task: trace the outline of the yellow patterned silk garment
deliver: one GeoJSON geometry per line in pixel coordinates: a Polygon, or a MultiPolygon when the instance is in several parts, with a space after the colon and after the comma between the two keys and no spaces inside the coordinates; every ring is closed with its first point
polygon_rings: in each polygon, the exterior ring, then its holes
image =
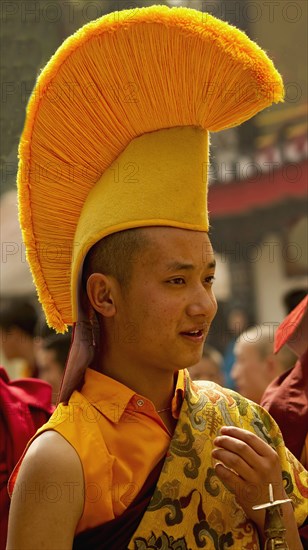
{"type": "Polygon", "coordinates": [[[205,547],[210,550],[230,549],[235,550],[260,550],[260,545],[257,531],[254,525],[246,516],[234,497],[216,476],[211,452],[214,446],[213,442],[223,425],[235,425],[255,433],[275,449],[280,458],[286,493],[292,500],[297,523],[300,527],[307,515],[308,480],[306,471],[285,446],[278,426],[267,412],[259,406],[245,399],[235,392],[222,388],[213,383],[195,383],[187,379],[184,399],[178,423],[157,485],[147,510],[128,546],[129,550],[165,549],[194,550],[205,547]]]}

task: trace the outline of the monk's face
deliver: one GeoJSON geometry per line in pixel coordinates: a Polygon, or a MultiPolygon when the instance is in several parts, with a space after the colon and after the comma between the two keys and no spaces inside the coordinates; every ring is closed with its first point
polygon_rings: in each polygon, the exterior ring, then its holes
{"type": "Polygon", "coordinates": [[[128,288],[120,292],[117,297],[115,321],[117,329],[117,344],[121,349],[123,361],[146,367],[177,370],[191,366],[200,360],[205,339],[217,308],[212,286],[214,277],[215,264],[213,251],[207,233],[173,228],[154,227],[143,229],[148,242],[133,264],[131,281],[128,288]]]}
{"type": "Polygon", "coordinates": [[[268,358],[261,355],[257,344],[248,340],[246,342],[244,337],[240,337],[234,347],[235,361],[231,370],[231,376],[235,383],[238,392],[245,397],[259,404],[263,394],[267,386],[275,376],[276,373],[273,375],[269,368],[268,358]]]}
{"type": "Polygon", "coordinates": [[[209,357],[202,357],[200,361],[195,365],[189,368],[189,373],[192,380],[196,381],[201,380],[214,382],[222,386],[224,385],[224,381],[223,374],[219,365],[213,360],[209,357]]]}

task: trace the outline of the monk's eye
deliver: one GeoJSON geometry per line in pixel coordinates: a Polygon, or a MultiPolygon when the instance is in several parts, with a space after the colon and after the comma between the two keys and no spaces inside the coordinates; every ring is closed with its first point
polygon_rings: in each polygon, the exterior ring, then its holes
{"type": "Polygon", "coordinates": [[[209,276],[205,278],[206,285],[207,284],[211,285],[213,284],[215,280],[215,276],[209,276]]]}
{"type": "Polygon", "coordinates": [[[180,285],[185,284],[185,279],[181,277],[177,277],[170,279],[168,282],[173,285],[180,285]]]}

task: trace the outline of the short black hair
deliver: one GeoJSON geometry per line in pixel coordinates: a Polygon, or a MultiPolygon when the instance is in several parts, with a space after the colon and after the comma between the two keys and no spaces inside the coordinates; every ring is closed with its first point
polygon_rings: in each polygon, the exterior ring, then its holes
{"type": "Polygon", "coordinates": [[[62,367],[64,370],[66,363],[71,344],[71,333],[66,334],[55,334],[43,339],[41,344],[43,349],[47,351],[51,350],[55,352],[56,360],[62,367]]]}
{"type": "Polygon", "coordinates": [[[96,243],[89,251],[85,259],[83,270],[83,288],[85,291],[88,278],[93,273],[103,273],[114,277],[124,288],[128,286],[131,278],[133,265],[139,254],[149,242],[142,229],[144,228],[134,228],[132,229],[124,230],[107,236],[96,243]]]}
{"type": "Polygon", "coordinates": [[[286,314],[288,314],[304,299],[307,294],[308,289],[301,288],[297,288],[287,292],[283,297],[283,302],[286,310],[286,314]]]}
{"type": "Polygon", "coordinates": [[[0,307],[0,327],[7,332],[15,326],[30,336],[35,337],[35,331],[38,319],[38,314],[36,309],[30,300],[22,298],[8,298],[3,300],[0,307]]]}

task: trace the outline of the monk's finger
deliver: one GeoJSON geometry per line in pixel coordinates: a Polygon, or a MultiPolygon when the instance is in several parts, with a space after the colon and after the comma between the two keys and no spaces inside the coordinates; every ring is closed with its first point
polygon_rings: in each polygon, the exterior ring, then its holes
{"type": "Polygon", "coordinates": [[[223,426],[220,430],[221,436],[227,436],[236,440],[241,441],[246,444],[259,455],[266,458],[276,453],[269,445],[254,433],[244,429],[233,426],[223,426]]]}
{"type": "MultiPolygon", "coordinates": [[[[243,480],[253,480],[257,479],[258,475],[257,470],[248,463],[246,457],[244,458],[240,455],[240,451],[235,452],[231,449],[229,450],[226,448],[215,448],[212,452],[212,457],[216,460],[220,462],[226,467],[234,471],[243,480]]],[[[249,458],[252,463],[255,464],[251,458],[249,458]]]]}
{"type": "Polygon", "coordinates": [[[235,491],[239,478],[235,473],[230,470],[223,464],[219,462],[215,464],[215,470],[216,474],[223,483],[228,490],[235,495],[235,491]]]}
{"type": "Polygon", "coordinates": [[[248,517],[252,518],[262,526],[264,522],[264,511],[253,512],[252,508],[253,506],[264,503],[267,499],[266,488],[259,484],[253,483],[248,483],[244,481],[232,471],[227,468],[221,463],[217,463],[215,466],[215,471],[217,476],[228,490],[234,495],[238,503],[241,505],[248,517]]]}
{"type": "Polygon", "coordinates": [[[212,453],[214,458],[224,463],[228,468],[232,468],[244,479],[254,481],[264,478],[272,477],[276,481],[280,475],[279,460],[277,453],[265,443],[261,441],[267,448],[260,455],[254,448],[260,448],[255,442],[254,438],[250,438],[250,432],[246,432],[245,434],[241,433],[241,439],[228,435],[222,435],[215,438],[214,443],[216,447],[212,453]],[[251,444],[252,439],[253,443],[251,444]]]}

